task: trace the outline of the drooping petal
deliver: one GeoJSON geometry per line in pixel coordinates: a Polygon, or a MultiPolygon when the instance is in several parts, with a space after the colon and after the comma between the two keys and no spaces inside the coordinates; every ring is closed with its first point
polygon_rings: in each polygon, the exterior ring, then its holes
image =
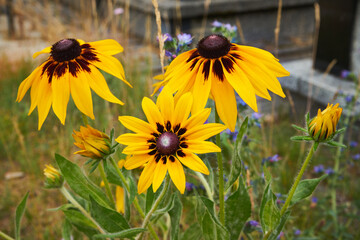
{"type": "Polygon", "coordinates": [[[231,131],[235,130],[236,121],[237,117],[237,108],[235,96],[233,87],[225,80],[223,82],[215,81],[212,82],[212,87],[211,92],[214,98],[214,99],[216,106],[216,110],[218,113],[220,118],[231,131]]]}
{"type": "Polygon", "coordinates": [[[89,83],[87,77],[84,72],[80,70],[76,74],[78,75],[74,76],[71,74],[69,74],[70,89],[71,95],[77,108],[83,113],[92,119],[94,119],[92,98],[89,83]]]}
{"type": "Polygon", "coordinates": [[[119,116],[119,121],[128,129],[134,132],[139,133],[145,133],[150,135],[151,133],[156,132],[156,131],[155,127],[144,121],[140,119],[130,116],[119,116]]]}
{"type": "Polygon", "coordinates": [[[177,188],[180,192],[182,194],[184,193],[185,189],[186,182],[184,170],[181,164],[176,158],[174,162],[168,160],[166,164],[169,172],[169,174],[173,182],[177,188]]]}
{"type": "Polygon", "coordinates": [[[60,78],[56,77],[58,76],[53,76],[51,85],[52,91],[52,102],[53,102],[52,106],[53,110],[56,115],[60,120],[63,125],[65,124],[67,106],[70,96],[70,88],[69,77],[70,73],[68,71],[60,78]]]}
{"type": "Polygon", "coordinates": [[[50,47],[47,47],[40,51],[33,54],[33,58],[35,58],[41,54],[48,53],[52,52],[51,51],[52,46],[48,46],[50,47]]]}
{"type": "Polygon", "coordinates": [[[116,186],[116,210],[121,213],[124,213],[125,209],[125,193],[123,188],[119,186],[116,186]]]}
{"type": "Polygon", "coordinates": [[[154,172],[157,165],[155,160],[153,159],[149,161],[149,162],[144,168],[139,178],[138,187],[138,194],[140,194],[146,191],[152,183],[153,182],[154,172]]]}
{"type": "Polygon", "coordinates": [[[16,101],[19,102],[21,101],[28,90],[32,85],[36,79],[40,78],[42,66],[44,65],[44,63],[38,67],[24,80],[23,80],[18,89],[17,97],[16,101]]]}
{"type": "Polygon", "coordinates": [[[137,168],[144,165],[146,163],[152,158],[154,157],[147,154],[141,154],[139,155],[134,155],[130,157],[130,158],[125,161],[124,167],[129,170],[137,168]]]}
{"type": "MultiPolygon", "coordinates": [[[[205,108],[207,101],[208,100],[211,87],[212,78],[212,74],[211,73],[207,79],[204,78],[204,64],[203,64],[199,66],[199,69],[197,73],[195,83],[194,81],[194,86],[192,90],[194,96],[194,101],[191,112],[194,114],[200,111],[205,108]]],[[[210,66],[210,72],[211,70],[212,62],[210,66]]]]}
{"type": "Polygon", "coordinates": [[[180,157],[178,158],[181,162],[183,164],[192,170],[195,171],[208,175],[209,175],[209,171],[207,167],[204,163],[198,156],[194,154],[190,151],[183,150],[184,154],[185,152],[185,157],[180,157]]]}
{"type": "Polygon", "coordinates": [[[164,164],[161,159],[156,165],[156,167],[153,174],[154,174],[152,186],[153,188],[153,192],[156,192],[157,190],[161,185],[166,175],[167,171],[167,164],[164,164]]]}
{"type": "Polygon", "coordinates": [[[114,96],[111,92],[105,79],[98,69],[93,66],[89,65],[91,71],[88,75],[88,80],[90,88],[98,95],[107,101],[123,105],[124,103],[114,96]]]}
{"type": "Polygon", "coordinates": [[[102,53],[103,54],[110,55],[114,55],[119,53],[123,51],[123,47],[116,41],[112,39],[104,39],[106,40],[102,40],[88,43],[91,47],[95,48],[95,50],[102,53]]]}
{"type": "Polygon", "coordinates": [[[49,83],[42,81],[44,82],[40,83],[41,92],[41,96],[37,106],[38,112],[38,130],[40,130],[47,116],[51,106],[52,102],[52,91],[51,87],[49,83]]]}

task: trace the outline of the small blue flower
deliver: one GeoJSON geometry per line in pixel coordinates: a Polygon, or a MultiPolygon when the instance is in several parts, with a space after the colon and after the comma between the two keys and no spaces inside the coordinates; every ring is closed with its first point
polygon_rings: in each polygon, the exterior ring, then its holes
{"type": "Polygon", "coordinates": [[[281,159],[280,158],[278,154],[275,154],[275,155],[268,158],[269,162],[272,163],[277,162],[281,159]]]}
{"type": "Polygon", "coordinates": [[[173,40],[172,36],[168,33],[167,33],[163,34],[163,36],[164,42],[171,41],[173,40]]]}
{"type": "Polygon", "coordinates": [[[254,220],[251,220],[247,222],[247,224],[253,227],[255,227],[260,226],[259,222],[258,222],[254,220]]]}
{"type": "Polygon", "coordinates": [[[239,105],[243,106],[247,106],[247,105],[237,93],[236,94],[236,101],[239,105]]]}
{"type": "Polygon", "coordinates": [[[335,173],[335,172],[332,168],[328,167],[330,168],[327,168],[324,172],[329,175],[331,175],[335,173]]]}
{"type": "Polygon", "coordinates": [[[353,141],[351,141],[349,145],[351,147],[357,147],[358,143],[359,142],[353,141]]]}
{"type": "Polygon", "coordinates": [[[186,186],[185,186],[187,191],[189,191],[189,192],[193,190],[195,187],[196,186],[192,183],[190,183],[186,182],[186,186]]]}
{"type": "Polygon", "coordinates": [[[238,131],[236,130],[233,132],[230,131],[230,129],[226,129],[226,130],[222,132],[224,132],[230,136],[233,142],[235,142],[238,134],[238,131]]]}
{"type": "Polygon", "coordinates": [[[169,51],[165,50],[165,56],[169,57],[173,57],[173,54],[169,51]]]}
{"type": "Polygon", "coordinates": [[[183,34],[178,34],[177,37],[179,46],[187,45],[191,44],[192,40],[192,38],[191,34],[181,33],[183,34]]]}
{"type": "Polygon", "coordinates": [[[314,171],[316,173],[323,173],[324,171],[324,167],[321,163],[320,165],[314,166],[313,172],[314,171]]]}
{"type": "Polygon", "coordinates": [[[360,160],[360,153],[356,154],[352,156],[353,160],[360,160]]]}
{"type": "Polygon", "coordinates": [[[348,103],[352,102],[353,98],[353,96],[352,95],[348,95],[345,97],[345,101],[348,103]]]}
{"type": "Polygon", "coordinates": [[[223,24],[220,22],[216,20],[212,23],[213,28],[214,27],[221,27],[223,24]]]}
{"type": "Polygon", "coordinates": [[[252,114],[252,118],[256,119],[254,120],[259,120],[262,116],[262,114],[260,113],[255,112],[252,114]]]}
{"type": "Polygon", "coordinates": [[[282,239],[280,238],[284,236],[284,232],[280,232],[280,233],[277,238],[278,239],[282,239]]]}
{"type": "Polygon", "coordinates": [[[311,202],[313,203],[317,203],[318,201],[317,197],[312,197],[311,202]]]}
{"type": "Polygon", "coordinates": [[[223,26],[230,32],[234,32],[238,29],[237,28],[236,26],[232,26],[232,25],[228,23],[223,26]]]}
{"type": "Polygon", "coordinates": [[[341,78],[347,78],[351,72],[347,70],[342,70],[341,73],[341,78]]]}
{"type": "Polygon", "coordinates": [[[298,228],[294,233],[294,235],[298,236],[302,233],[301,232],[298,228]]]}

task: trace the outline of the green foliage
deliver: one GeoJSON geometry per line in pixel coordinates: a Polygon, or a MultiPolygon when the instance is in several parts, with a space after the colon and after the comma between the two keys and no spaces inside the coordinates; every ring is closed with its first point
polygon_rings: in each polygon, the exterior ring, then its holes
{"type": "Polygon", "coordinates": [[[121,231],[116,233],[102,234],[97,234],[93,237],[97,239],[100,238],[130,238],[134,237],[138,234],[147,230],[144,228],[131,228],[133,229],[129,229],[123,230],[121,231]]]}
{"type": "Polygon", "coordinates": [[[242,178],[239,178],[239,186],[237,190],[233,194],[229,196],[225,203],[226,218],[225,220],[226,226],[230,233],[230,239],[238,239],[244,225],[247,220],[251,215],[251,204],[249,195],[245,185],[242,178]]]}
{"type": "Polygon", "coordinates": [[[260,210],[260,220],[264,235],[266,235],[273,230],[278,223],[280,219],[280,212],[276,205],[276,197],[272,190],[271,189],[271,180],[267,185],[264,191],[261,203],[260,210]]]}
{"type": "Polygon", "coordinates": [[[91,196],[93,198],[98,202],[104,206],[108,207],[112,207],[113,205],[102,190],[91,182],[83,173],[80,167],[66,159],[59,154],[55,154],[55,158],[58,165],[65,180],[74,192],[81,196],[83,198],[89,201],[91,196]]]}
{"type": "Polygon", "coordinates": [[[300,181],[300,182],[294,194],[290,203],[290,205],[293,205],[302,200],[310,196],[313,192],[317,186],[320,182],[321,181],[329,175],[323,175],[322,177],[314,179],[308,179],[300,181]]]}
{"type": "Polygon", "coordinates": [[[62,210],[65,215],[66,219],[81,232],[85,234],[86,236],[91,237],[97,233],[99,232],[96,229],[96,225],[93,223],[87,218],[79,211],[76,209],[64,209],[62,210]]]}
{"type": "Polygon", "coordinates": [[[21,202],[19,204],[16,209],[15,218],[15,238],[16,240],[20,240],[20,230],[21,230],[20,226],[21,220],[25,211],[26,207],[26,203],[29,195],[29,191],[23,198],[21,202]]]}
{"type": "Polygon", "coordinates": [[[170,216],[171,222],[171,239],[174,240],[178,240],[179,238],[179,227],[181,218],[182,210],[183,208],[182,203],[178,195],[180,194],[176,193],[173,201],[174,205],[171,210],[168,211],[170,216]]]}
{"type": "Polygon", "coordinates": [[[72,228],[71,223],[66,219],[65,219],[62,226],[62,236],[64,240],[71,240],[71,236],[72,228]]]}

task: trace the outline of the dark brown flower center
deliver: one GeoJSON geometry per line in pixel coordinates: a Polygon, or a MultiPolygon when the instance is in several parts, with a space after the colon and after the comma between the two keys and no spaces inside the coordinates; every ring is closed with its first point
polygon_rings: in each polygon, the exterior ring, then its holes
{"type": "Polygon", "coordinates": [[[174,133],[170,132],[163,132],[158,138],[156,142],[156,146],[158,151],[161,155],[172,155],[176,153],[176,152],[179,148],[179,140],[178,136],[174,133]]]}
{"type": "Polygon", "coordinates": [[[221,35],[219,35],[214,34],[206,37],[205,37],[198,42],[197,48],[199,53],[202,57],[214,59],[214,58],[218,58],[224,56],[229,52],[231,45],[231,44],[227,38],[221,35]]]}
{"type": "Polygon", "coordinates": [[[52,45],[51,54],[54,60],[58,62],[62,62],[67,61],[74,59],[79,56],[80,56],[81,52],[81,47],[78,41],[74,39],[63,39],[52,45]]]}

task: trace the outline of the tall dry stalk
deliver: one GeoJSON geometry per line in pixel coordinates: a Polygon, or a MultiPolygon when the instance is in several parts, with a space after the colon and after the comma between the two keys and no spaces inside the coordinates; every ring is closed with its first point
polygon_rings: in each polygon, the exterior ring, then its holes
{"type": "Polygon", "coordinates": [[[165,55],[164,44],[164,39],[162,38],[161,23],[161,17],[157,0],[152,0],[152,3],[154,7],[155,11],[156,20],[157,28],[157,35],[159,43],[159,49],[160,61],[162,70],[162,74],[164,74],[164,59],[165,55]]]}

